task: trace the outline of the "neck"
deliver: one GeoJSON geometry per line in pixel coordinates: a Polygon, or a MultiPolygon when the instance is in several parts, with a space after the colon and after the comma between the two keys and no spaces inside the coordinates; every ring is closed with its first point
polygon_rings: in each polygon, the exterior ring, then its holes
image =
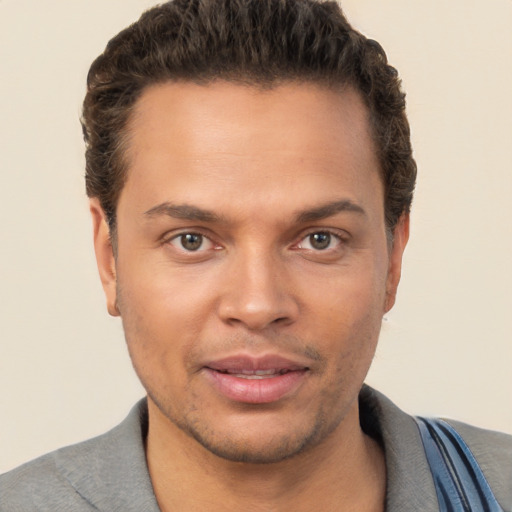
{"type": "Polygon", "coordinates": [[[211,453],[165,418],[150,399],[148,405],[150,421],[147,442],[147,457],[149,470],[156,497],[162,512],[174,510],[223,512],[244,509],[254,511],[284,511],[305,512],[310,510],[383,512],[385,496],[385,465],[383,452],[378,443],[364,434],[360,428],[357,401],[335,431],[320,444],[292,458],[271,464],[251,464],[235,462],[223,459],[211,453]]]}

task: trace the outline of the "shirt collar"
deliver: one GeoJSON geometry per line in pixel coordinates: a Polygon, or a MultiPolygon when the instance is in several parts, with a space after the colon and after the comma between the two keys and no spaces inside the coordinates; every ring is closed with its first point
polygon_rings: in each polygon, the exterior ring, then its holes
{"type": "Polygon", "coordinates": [[[409,512],[413,510],[420,510],[424,512],[439,512],[439,507],[434,484],[417,425],[413,417],[405,413],[379,392],[365,385],[362,389],[359,398],[361,425],[366,432],[379,440],[384,448],[387,474],[387,487],[386,510],[396,512],[409,512]]]}
{"type": "Polygon", "coordinates": [[[102,436],[74,447],[67,448],[65,454],[55,453],[55,461],[61,473],[84,499],[100,511],[120,511],[127,512],[132,511],[159,512],[149,475],[145,456],[144,441],[147,431],[147,404],[145,398],[135,405],[125,420],[119,425],[102,436]],[[70,456],[74,462],[72,466],[69,464],[70,456]],[[87,467],[87,473],[82,469],[87,467]]]}
{"type": "MultiPolygon", "coordinates": [[[[125,420],[118,426],[102,436],[82,444],[76,450],[76,458],[72,467],[68,464],[70,452],[61,458],[58,451],[55,455],[56,463],[61,473],[86,501],[101,511],[113,510],[159,512],[147,466],[144,448],[148,422],[147,401],[143,399],[135,405],[125,420]],[[85,474],[82,468],[90,468],[85,474]]],[[[409,512],[416,509],[425,512],[439,512],[438,504],[434,485],[417,426],[413,418],[402,411],[382,394],[365,385],[362,389],[359,397],[361,425],[365,432],[378,440],[384,448],[387,474],[386,510],[396,512],[409,512]]]]}

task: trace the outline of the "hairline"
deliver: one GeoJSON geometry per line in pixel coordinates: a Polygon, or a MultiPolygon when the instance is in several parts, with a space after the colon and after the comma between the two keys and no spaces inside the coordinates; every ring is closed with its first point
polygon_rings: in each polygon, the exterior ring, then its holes
{"type": "Polygon", "coordinates": [[[125,109],[125,118],[123,126],[118,133],[118,142],[111,158],[118,158],[122,177],[120,186],[115,197],[115,206],[111,215],[107,217],[110,230],[116,235],[117,213],[117,207],[120,196],[124,188],[130,168],[129,156],[131,141],[134,134],[130,128],[137,114],[137,109],[143,97],[149,90],[169,84],[191,84],[206,87],[219,83],[233,84],[263,92],[269,92],[286,85],[313,85],[340,95],[349,89],[359,96],[366,110],[369,133],[377,161],[379,177],[385,186],[385,183],[377,138],[369,104],[360,88],[349,79],[334,81],[332,77],[312,76],[287,76],[277,77],[271,80],[260,78],[254,74],[233,74],[217,75],[207,78],[181,77],[149,80],[139,88],[131,105],[125,109]]]}

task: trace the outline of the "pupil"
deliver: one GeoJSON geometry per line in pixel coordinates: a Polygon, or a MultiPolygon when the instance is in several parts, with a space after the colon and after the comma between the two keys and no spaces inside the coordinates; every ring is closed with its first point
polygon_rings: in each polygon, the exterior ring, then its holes
{"type": "Polygon", "coordinates": [[[193,234],[185,234],[181,236],[181,240],[182,246],[186,249],[190,251],[194,251],[200,248],[202,244],[202,235],[193,234]]]}
{"type": "Polygon", "coordinates": [[[313,247],[320,250],[325,249],[330,245],[331,239],[331,235],[328,233],[315,233],[311,235],[310,236],[310,242],[312,246],[313,247]]]}

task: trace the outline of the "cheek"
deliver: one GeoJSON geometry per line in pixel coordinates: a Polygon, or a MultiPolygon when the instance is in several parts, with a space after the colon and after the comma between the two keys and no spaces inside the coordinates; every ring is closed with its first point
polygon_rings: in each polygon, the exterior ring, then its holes
{"type": "Polygon", "coordinates": [[[325,392],[336,402],[341,396],[357,396],[360,388],[365,379],[373,360],[380,332],[382,320],[381,311],[379,307],[374,306],[370,309],[363,307],[364,302],[368,305],[367,298],[357,294],[354,298],[366,299],[349,303],[344,301],[339,303],[338,320],[329,334],[331,343],[325,348],[324,354],[329,362],[326,378],[330,384],[325,386],[325,392]]]}
{"type": "Polygon", "coordinates": [[[325,322],[335,328],[344,330],[343,327],[350,329],[360,323],[374,317],[382,317],[384,310],[386,276],[384,265],[366,265],[362,264],[332,270],[329,274],[316,279],[311,280],[316,286],[303,287],[300,296],[308,299],[303,308],[313,310],[319,318],[323,318],[325,322]]]}
{"type": "Polygon", "coordinates": [[[385,274],[379,266],[367,266],[360,271],[355,271],[354,267],[333,277],[322,290],[318,290],[310,296],[309,309],[316,330],[310,332],[307,323],[302,324],[308,331],[308,337],[318,340],[318,344],[323,344],[327,357],[334,363],[332,369],[337,372],[356,371],[366,371],[373,357],[381,327],[385,298],[385,274]]]}
{"type": "Polygon", "coordinates": [[[118,273],[118,305],[121,315],[127,346],[135,369],[143,381],[167,374],[169,366],[174,368],[173,375],[182,370],[182,364],[176,364],[192,347],[196,339],[201,317],[200,308],[197,302],[191,303],[176,287],[171,285],[168,277],[157,271],[143,272],[138,273],[127,271],[118,273]]]}
{"type": "Polygon", "coordinates": [[[212,294],[213,288],[207,277],[197,270],[192,276],[184,270],[169,268],[168,262],[156,261],[133,264],[120,264],[118,274],[118,302],[123,316],[135,316],[137,324],[144,325],[150,330],[162,329],[169,335],[173,333],[185,333],[197,330],[201,325],[201,319],[205,320],[205,312],[212,309],[214,302],[212,294]]]}

